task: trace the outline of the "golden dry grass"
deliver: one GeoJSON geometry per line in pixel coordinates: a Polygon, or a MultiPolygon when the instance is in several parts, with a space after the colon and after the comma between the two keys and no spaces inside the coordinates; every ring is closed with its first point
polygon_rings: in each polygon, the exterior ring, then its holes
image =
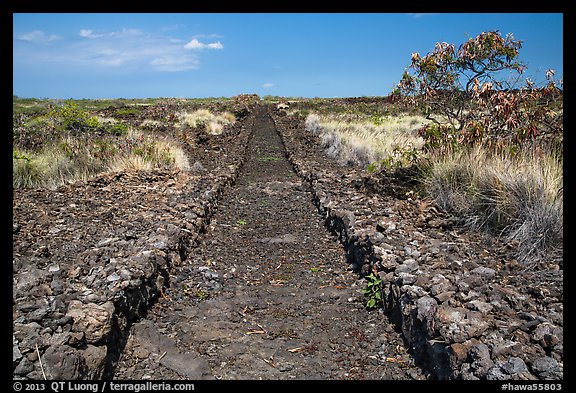
{"type": "Polygon", "coordinates": [[[325,115],[309,114],[306,120],[306,129],[320,137],[321,143],[329,156],[337,160],[344,165],[352,165],[365,166],[371,163],[382,160],[392,154],[395,149],[420,149],[424,142],[417,134],[417,130],[428,122],[423,116],[406,115],[390,116],[386,118],[381,118],[376,121],[368,116],[359,117],[358,115],[342,114],[331,114],[325,115]]]}
{"type": "Polygon", "coordinates": [[[14,188],[25,187],[56,187],[68,182],[85,181],[92,176],[99,173],[109,171],[138,170],[149,170],[163,168],[177,168],[188,171],[190,167],[186,154],[177,142],[167,137],[159,137],[144,133],[138,130],[130,129],[126,135],[104,141],[96,142],[69,136],[52,144],[46,146],[38,152],[16,151],[13,160],[13,184],[14,188]]]}
{"type": "Polygon", "coordinates": [[[188,126],[193,128],[201,126],[205,126],[208,133],[212,135],[217,135],[221,134],[226,126],[233,124],[236,120],[235,116],[231,113],[225,112],[215,114],[206,109],[200,109],[193,112],[182,111],[177,114],[178,122],[177,127],[182,128],[180,127],[188,126]]]}
{"type": "Polygon", "coordinates": [[[463,218],[468,226],[478,229],[487,229],[519,243],[519,258],[524,261],[537,260],[551,250],[562,249],[563,235],[563,168],[561,155],[550,151],[538,149],[525,149],[516,154],[492,153],[483,148],[476,147],[471,149],[463,149],[446,154],[430,156],[426,175],[423,180],[424,189],[442,208],[463,218]]]}

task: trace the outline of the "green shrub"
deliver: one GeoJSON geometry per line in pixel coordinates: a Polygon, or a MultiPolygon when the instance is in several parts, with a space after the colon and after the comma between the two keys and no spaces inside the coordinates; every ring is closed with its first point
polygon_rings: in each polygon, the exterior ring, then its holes
{"type": "Polygon", "coordinates": [[[97,129],[100,125],[97,117],[90,115],[90,113],[80,108],[76,102],[70,100],[65,102],[63,106],[58,107],[50,111],[48,115],[50,117],[57,123],[57,126],[60,130],[76,132],[81,132],[92,129],[97,129]]]}
{"type": "Polygon", "coordinates": [[[115,136],[119,136],[127,134],[128,130],[128,125],[121,123],[114,123],[112,124],[108,124],[103,127],[106,132],[110,134],[115,136]]]}

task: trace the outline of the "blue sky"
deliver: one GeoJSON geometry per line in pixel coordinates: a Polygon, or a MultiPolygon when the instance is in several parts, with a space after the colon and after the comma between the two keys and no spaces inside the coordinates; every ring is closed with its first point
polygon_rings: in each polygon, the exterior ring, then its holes
{"type": "Polygon", "coordinates": [[[519,57],[529,66],[525,75],[541,81],[547,69],[555,69],[558,79],[563,76],[563,14],[559,13],[454,13],[442,14],[374,13],[314,13],[240,14],[142,13],[130,14],[62,13],[14,13],[13,18],[13,93],[21,97],[62,98],[227,97],[243,93],[306,97],[335,97],[380,96],[389,94],[410,62],[411,53],[418,52],[422,55],[432,50],[436,42],[444,41],[458,45],[484,31],[498,30],[504,35],[511,32],[515,38],[524,41],[519,57]]]}

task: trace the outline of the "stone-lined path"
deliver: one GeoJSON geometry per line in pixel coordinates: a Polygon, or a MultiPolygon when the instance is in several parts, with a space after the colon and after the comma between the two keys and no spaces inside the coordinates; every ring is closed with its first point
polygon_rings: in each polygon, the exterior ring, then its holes
{"type": "Polygon", "coordinates": [[[401,336],[380,312],[366,312],[361,290],[365,282],[349,269],[342,246],[326,229],[311,200],[311,196],[286,159],[284,147],[264,107],[258,109],[249,156],[237,182],[224,196],[199,247],[192,249],[188,260],[171,273],[169,288],[144,319],[134,324],[122,355],[115,369],[115,379],[426,379],[406,351],[401,336]]]}

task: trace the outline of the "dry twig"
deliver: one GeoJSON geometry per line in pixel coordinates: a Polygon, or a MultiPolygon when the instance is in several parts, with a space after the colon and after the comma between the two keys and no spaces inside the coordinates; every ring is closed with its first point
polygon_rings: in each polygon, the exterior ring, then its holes
{"type": "Polygon", "coordinates": [[[37,342],[35,345],[37,354],[38,356],[39,363],[40,365],[44,380],[48,380],[47,379],[42,362],[38,346],[37,342]]]}

